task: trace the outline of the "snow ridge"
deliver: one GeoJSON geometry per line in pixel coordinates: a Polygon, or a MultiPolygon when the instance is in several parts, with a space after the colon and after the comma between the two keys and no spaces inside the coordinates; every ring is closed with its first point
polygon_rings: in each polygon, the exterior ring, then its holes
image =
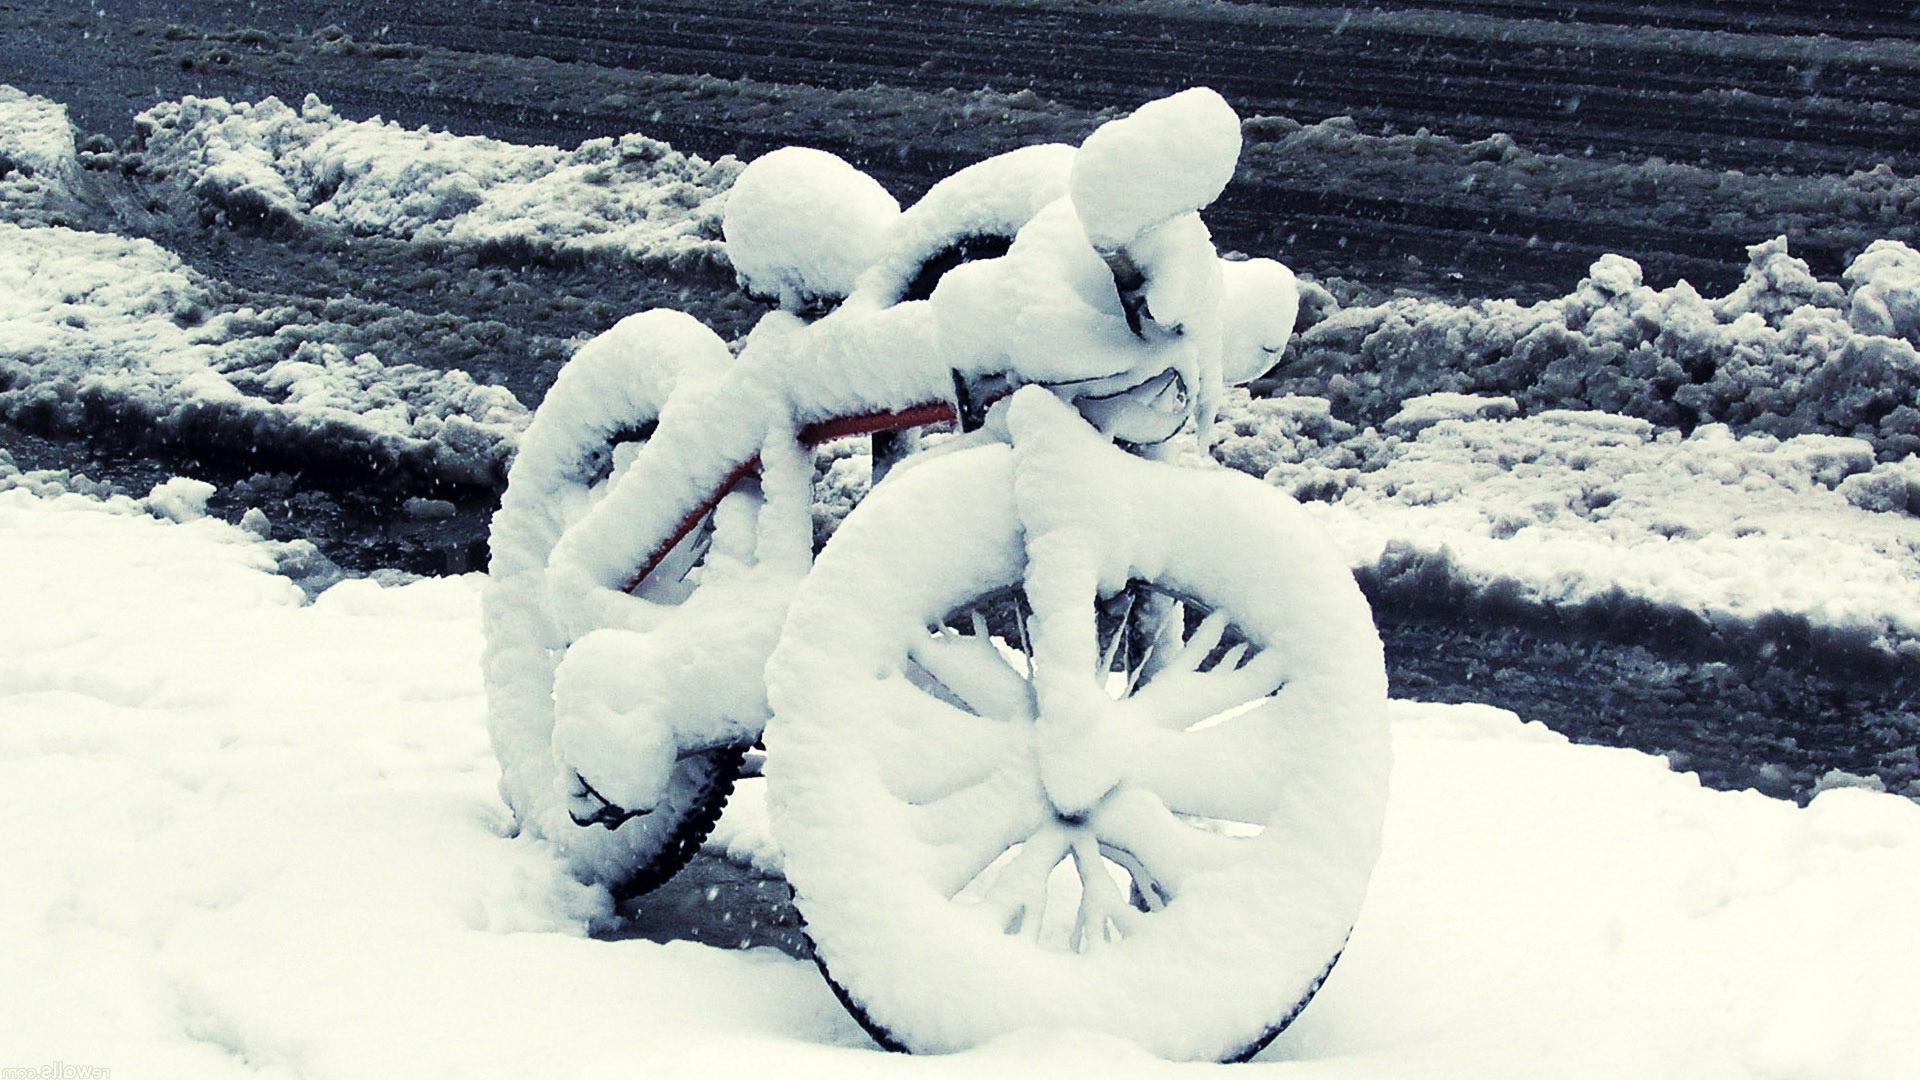
{"type": "Polygon", "coordinates": [[[724,263],[719,254],[721,197],[740,167],[731,157],[712,164],[639,134],[590,140],[569,151],[401,126],[375,119],[357,122],[344,119],[311,94],[297,110],[272,97],[254,104],[190,97],[157,105],[136,118],[136,167],[202,206],[204,215],[233,224],[267,228],[314,228],[466,248],[499,249],[556,261],[603,255],[676,267],[724,263]]]}
{"type": "Polygon", "coordinates": [[[371,354],[347,355],[332,345],[303,341],[288,354],[261,345],[284,328],[262,333],[250,308],[220,310],[202,279],[153,242],[54,227],[34,229],[0,222],[0,416],[30,427],[69,431],[110,431],[190,449],[249,450],[269,456],[287,456],[362,473],[402,472],[427,480],[483,485],[497,482],[528,412],[507,390],[478,383],[465,372],[383,364],[371,354]]]}
{"type": "Polygon", "coordinates": [[[1637,263],[1618,255],[1602,256],[1571,294],[1534,305],[1489,299],[1458,306],[1411,296],[1327,313],[1298,337],[1296,358],[1261,389],[1328,396],[1338,414],[1365,423],[1381,423],[1410,398],[1437,392],[1511,395],[1525,412],[1554,408],[1604,410],[1683,430],[1711,422],[1782,437],[1813,433],[1849,435],[1867,440],[1884,461],[1920,451],[1920,253],[1896,241],[1877,241],[1852,262],[1842,284],[1820,280],[1778,239],[1751,246],[1744,282],[1725,298],[1706,299],[1684,281],[1662,291],[1646,286],[1637,263]]]}
{"type": "Polygon", "coordinates": [[[0,219],[35,225],[74,224],[80,214],[75,189],[80,173],[73,130],[64,106],[0,83],[0,219]]]}

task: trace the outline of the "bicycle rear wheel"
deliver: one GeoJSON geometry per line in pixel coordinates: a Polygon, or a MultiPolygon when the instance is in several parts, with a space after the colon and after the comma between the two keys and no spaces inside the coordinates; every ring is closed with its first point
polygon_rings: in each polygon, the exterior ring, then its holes
{"type": "MultiPolygon", "coordinates": [[[[567,530],[594,506],[629,455],[649,438],[681,371],[690,365],[717,366],[732,362],[723,342],[690,316],[662,310],[631,317],[586,346],[562,371],[524,436],[491,531],[492,564],[483,602],[489,731],[502,770],[501,791],[519,826],[552,843],[579,877],[606,884],[618,896],[639,895],[667,881],[693,857],[721,814],[738,775],[745,746],[717,747],[675,760],[659,805],[612,828],[576,821],[566,801],[581,783],[553,753],[555,671],[572,643],[548,602],[548,558],[567,530]]],[[[665,603],[685,600],[706,529],[695,528],[663,563],[672,581],[653,582],[651,597],[665,603]]]]}

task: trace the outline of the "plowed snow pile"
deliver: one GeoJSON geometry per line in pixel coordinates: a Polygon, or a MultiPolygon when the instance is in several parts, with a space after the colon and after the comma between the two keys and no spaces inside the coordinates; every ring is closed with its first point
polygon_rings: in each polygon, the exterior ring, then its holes
{"type": "Polygon", "coordinates": [[[404,127],[377,119],[351,122],[310,94],[297,111],[273,97],[254,104],[191,97],[157,106],[136,118],[137,167],[170,187],[184,204],[196,201],[235,224],[325,228],[456,247],[495,246],[551,258],[599,253],[666,264],[719,259],[720,198],[739,166],[730,158],[714,165],[639,134],[592,140],[571,151],[404,127]]]}
{"type": "Polygon", "coordinates": [[[282,360],[271,340],[284,328],[264,326],[250,308],[211,312],[208,288],[173,255],[151,242],[59,228],[24,229],[0,224],[0,415],[72,431],[119,424],[192,449],[267,447],[327,461],[410,469],[418,476],[484,484],[500,473],[528,411],[503,388],[481,385],[464,372],[385,364],[370,353],[350,357],[333,345],[304,341],[282,360]]]}
{"type": "Polygon", "coordinates": [[[29,95],[7,85],[0,85],[0,218],[27,224],[70,224],[78,209],[72,190],[80,171],[65,108],[51,101],[29,95]]]}
{"type": "MultiPolygon", "coordinates": [[[[704,1075],[1189,1075],[1113,1041],[1062,1031],[1029,1031],[955,1058],[911,1058],[874,1051],[809,964],[776,954],[586,938],[608,909],[603,894],[573,884],[541,845],[505,836],[479,685],[478,579],[342,583],[310,603],[272,570],[273,550],[244,532],[192,514],[190,485],[176,484],[141,503],[0,491],[0,591],[15,614],[0,630],[0,812],[14,826],[0,833],[0,970],[0,1039],[10,1067],[87,1064],[151,1076],[704,1075]]],[[[1360,927],[1327,988],[1261,1062],[1313,1077],[1896,1076],[1914,1060],[1920,935],[1909,906],[1920,885],[1920,805],[1860,789],[1825,791],[1806,810],[1750,793],[1714,793],[1634,752],[1577,746],[1497,709],[1397,704],[1397,762],[1386,846],[1360,927]]]]}
{"type": "Polygon", "coordinates": [[[1320,398],[1235,399],[1216,455],[1301,497],[1346,550],[1355,568],[1391,581],[1426,576],[1429,589],[1448,588],[1551,608],[1619,608],[1647,601],[1734,632],[1784,613],[1884,652],[1920,652],[1920,522],[1907,510],[1914,459],[1876,465],[1866,441],[1829,435],[1733,435],[1725,425],[1704,425],[1685,436],[1633,417],[1594,411],[1550,410],[1519,418],[1512,398],[1439,393],[1411,400],[1381,428],[1358,429],[1334,419],[1320,398]]]}
{"type": "MultiPolygon", "coordinates": [[[[479,384],[463,370],[439,371],[341,347],[288,311],[262,311],[225,302],[218,287],[157,244],[78,228],[110,216],[88,202],[89,189],[63,105],[0,86],[0,359],[0,417],[76,433],[105,428],[202,453],[264,452],[357,470],[468,484],[498,483],[528,411],[504,388],[479,384]]],[[[331,238],[379,237],[412,245],[426,268],[450,250],[553,261],[606,259],[611,270],[653,273],[719,263],[719,208],[738,163],[708,163],[641,136],[595,140],[568,151],[341,118],[315,99],[295,110],[272,98],[253,104],[189,98],[156,106],[139,118],[139,143],[116,164],[136,176],[157,211],[219,230],[296,230],[331,238]]],[[[410,332],[444,335],[444,364],[487,353],[499,326],[473,325],[456,334],[430,320],[410,332]]],[[[397,324],[391,333],[408,333],[403,312],[344,297],[336,301],[397,324]]]]}

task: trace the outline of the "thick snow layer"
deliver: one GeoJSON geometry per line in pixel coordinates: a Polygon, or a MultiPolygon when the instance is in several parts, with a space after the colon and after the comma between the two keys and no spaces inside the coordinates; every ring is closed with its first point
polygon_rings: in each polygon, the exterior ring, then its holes
{"type": "Polygon", "coordinates": [[[528,831],[552,841],[581,876],[615,882],[649,860],[671,832],[671,811],[613,831],[573,824],[598,809],[579,781],[619,807],[650,811],[672,796],[674,758],[680,749],[751,744],[767,713],[758,673],[774,643],[788,593],[811,555],[810,462],[796,446],[760,451],[762,476],[713,507],[712,530],[698,569],[691,539],[680,550],[677,574],[663,567],[658,587],[626,592],[626,578],[664,532],[643,532],[639,513],[595,517],[613,533],[584,549],[575,527],[620,490],[678,514],[681,499],[703,500],[754,448],[679,463],[717,463],[718,477],[671,468],[667,477],[636,473],[674,452],[675,432],[704,432],[679,390],[702,402],[732,387],[733,357],[720,339],[690,317],[669,310],[632,315],[584,347],[560,375],[525,437],[492,531],[492,574],[485,597],[490,730],[503,770],[502,793],[528,831]],[[642,549],[602,581],[581,567],[614,540],[642,549]],[[643,444],[631,441],[658,419],[657,435],[643,444]],[[629,439],[609,457],[611,441],[629,439]]]}
{"type": "Polygon", "coordinates": [[[1643,418],[1668,428],[1720,421],[1741,432],[1841,434],[1868,439],[1883,458],[1902,457],[1920,449],[1920,256],[1896,241],[1877,243],[1845,273],[1846,285],[1817,279],[1781,238],[1753,246],[1744,282],[1725,298],[1705,299],[1684,281],[1662,291],[1646,286],[1636,263],[1617,255],[1603,256],[1571,295],[1531,306],[1495,299],[1462,306],[1411,298],[1334,311],[1299,335],[1296,355],[1267,384],[1277,390],[1328,396],[1344,418],[1375,424],[1395,412],[1406,398],[1442,391],[1512,396],[1527,413],[1550,408],[1595,409],[1643,418]]]}
{"type": "Polygon", "coordinates": [[[1211,204],[1231,179],[1241,146],[1240,118],[1216,91],[1198,87],[1144,104],[1129,116],[1104,124],[1083,142],[1073,164],[1069,182],[1070,195],[1090,242],[1102,253],[1122,248],[1140,234],[1168,220],[1211,204]]]}
{"type": "Polygon", "coordinates": [[[757,158],[740,173],[727,195],[724,222],[727,255],[747,292],[777,300],[783,309],[800,311],[846,298],[861,273],[879,257],[901,212],[897,201],[877,181],[834,154],[805,147],[784,147],[757,158]]]}
{"type": "Polygon", "coordinates": [[[1297,279],[1288,267],[1269,258],[1222,262],[1223,290],[1221,300],[1223,310],[1222,375],[1225,385],[1243,385],[1260,376],[1280,361],[1297,323],[1301,304],[1297,279]]]}
{"type": "MultiPolygon", "coordinates": [[[[1021,231],[1005,257],[961,265],[942,277],[929,303],[940,360],[953,369],[969,372],[1015,371],[1025,380],[1054,384],[1077,384],[1084,393],[1120,390],[1171,369],[1179,372],[1189,387],[1202,386],[1206,371],[1218,382],[1218,265],[1204,234],[1163,228],[1156,232],[1171,241],[1155,251],[1167,264],[1169,288],[1201,278],[1196,291],[1215,304],[1198,312],[1193,333],[1136,335],[1131,331],[1109,266],[1095,253],[1069,202],[1060,199],[1040,211],[1021,231]]],[[[1198,223],[1191,213],[1180,220],[1198,223]]]]}
{"type": "MultiPolygon", "coordinates": [[[[125,504],[0,492],[0,594],[20,613],[0,626],[0,858],[0,969],[27,974],[0,982],[0,1036],[10,1067],[89,1064],[133,1074],[183,1078],[598,1075],[825,1076],[1192,1076],[1109,1037],[1039,1028],[945,1059],[874,1051],[809,964],[775,954],[583,936],[606,912],[603,895],[575,885],[541,844],[509,838],[484,729],[475,579],[343,585],[305,606],[247,534],[209,519],[169,525],[125,504]]],[[[1397,704],[1394,711],[1397,763],[1380,864],[1358,929],[1334,975],[1295,1026],[1250,1068],[1320,1078],[1898,1076],[1920,1055],[1913,895],[1920,890],[1920,807],[1860,789],[1822,792],[1806,810],[1748,793],[1713,792],[1635,752],[1578,746],[1496,709],[1397,704]]]]}
{"type": "Polygon", "coordinates": [[[136,119],[141,167],[239,225],[332,226],[354,233],[465,247],[502,248],[551,257],[607,253],[633,260],[677,264],[718,260],[721,195],[739,168],[730,158],[711,164],[639,134],[591,140],[570,151],[404,127],[378,120],[348,121],[310,94],[297,111],[273,97],[254,104],[191,97],[155,106],[136,119]]]}
{"type": "Polygon", "coordinates": [[[261,447],[361,469],[408,469],[422,476],[485,484],[499,476],[528,412],[506,389],[478,384],[465,372],[383,364],[372,353],[349,356],[329,345],[305,342],[285,350],[266,346],[281,327],[264,327],[253,309],[221,308],[204,282],[170,253],[150,242],[57,227],[31,228],[0,224],[0,415],[32,423],[83,431],[109,421],[165,442],[261,447]]]}
{"type": "Polygon", "coordinates": [[[81,177],[73,132],[64,106],[0,83],[0,219],[28,224],[71,224],[77,215],[78,197],[74,191],[81,177]]]}
{"type": "Polygon", "coordinates": [[[1437,394],[1409,401],[1381,430],[1360,431],[1332,417],[1330,404],[1321,398],[1233,399],[1220,426],[1215,456],[1307,499],[1357,567],[1389,577],[1437,564],[1456,585],[1555,607],[1636,598],[1698,614],[1713,623],[1746,624],[1777,611],[1802,616],[1818,627],[1854,631],[1890,650],[1920,651],[1920,521],[1906,512],[1910,462],[1876,466],[1868,442],[1833,435],[1735,436],[1723,425],[1703,426],[1686,437],[1640,419],[1604,413],[1551,410],[1516,419],[1512,399],[1437,394]],[[1859,505],[1877,493],[1900,502],[1879,512],[1859,505]]]}
{"type": "Polygon", "coordinates": [[[885,305],[899,301],[925,263],[958,241],[986,237],[1009,239],[1042,208],[1066,194],[1068,178],[1077,149],[1064,144],[1050,143],[1028,146],[976,162],[938,181],[898,219],[885,249],[864,273],[858,287],[874,302],[885,305]]]}
{"type": "Polygon", "coordinates": [[[828,970],[891,1036],[915,1050],[969,1048],[1029,1024],[1079,1025],[1121,1035],[1168,1057],[1213,1060],[1243,1051],[1307,995],[1351,929],[1377,849],[1388,762],[1384,668],[1367,609],[1343,564],[1295,504],[1225,470],[1192,471],[1137,459],[1109,445],[1048,393],[1031,387],[1015,394],[1006,415],[1014,442],[930,459],[882,485],[830,544],[801,588],[766,674],[774,715],[766,734],[773,824],[808,932],[828,970]],[[1093,603],[1142,579],[1214,612],[1189,635],[1162,637],[1137,692],[1110,697],[1093,603]],[[1033,610],[1020,631],[999,630],[1026,658],[1005,659],[988,635],[992,599],[1017,583],[1033,610]],[[1212,669],[1196,671],[1230,621],[1247,640],[1212,669]],[[927,634],[963,609],[979,613],[971,633],[927,634]],[[1050,872],[1072,865],[1084,888],[1049,889],[1050,872]],[[1115,887],[1102,855],[1127,867],[1127,883],[1115,887]],[[1128,884],[1155,910],[1143,916],[1126,903],[1128,884]]]}

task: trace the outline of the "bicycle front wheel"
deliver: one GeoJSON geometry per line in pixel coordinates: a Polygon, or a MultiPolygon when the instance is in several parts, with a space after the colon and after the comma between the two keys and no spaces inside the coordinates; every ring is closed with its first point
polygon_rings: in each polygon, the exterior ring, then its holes
{"type": "Polygon", "coordinates": [[[774,719],[767,732],[774,831],[821,967],[854,1014],[882,1045],[924,1052],[956,1051],[1030,1025],[1107,1030],[1168,1058],[1234,1060],[1258,1052],[1305,1007],[1343,948],[1379,849],[1389,757],[1382,655],[1367,607],[1342,560],[1293,501],[1239,474],[1171,468],[1122,455],[1096,480],[1135,509],[1127,528],[1088,533],[1098,566],[1124,568],[1084,594],[1032,586],[1043,543],[1019,519],[1012,452],[995,446],[928,462],[876,491],[829,545],[797,597],[767,674],[774,719]],[[1063,700],[1079,700],[1093,718],[1064,728],[1047,711],[1063,700]],[[1076,632],[1089,644],[1077,653],[1037,646],[1076,632]]]}

